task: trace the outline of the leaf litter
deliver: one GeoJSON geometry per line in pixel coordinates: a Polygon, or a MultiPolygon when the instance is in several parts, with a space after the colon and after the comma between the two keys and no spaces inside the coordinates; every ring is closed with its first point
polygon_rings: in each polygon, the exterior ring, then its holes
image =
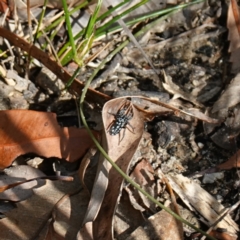
{"type": "Polygon", "coordinates": [[[0,167],[3,168],[7,167],[12,163],[14,159],[23,154],[32,153],[47,157],[54,157],[63,158],[71,162],[78,160],[86,151],[86,149],[93,144],[85,129],[69,128],[61,128],[57,123],[55,114],[51,113],[19,110],[0,111],[0,116],[2,120],[0,124],[1,129],[0,146],[0,154],[2,157],[0,163],[0,167]]]}
{"type": "MultiPolygon", "coordinates": [[[[90,89],[90,95],[96,102],[90,104],[88,110],[94,109],[96,116],[101,117],[97,101],[101,104],[112,98],[106,94],[114,94],[123,90],[126,96],[108,101],[104,106],[102,116],[103,126],[102,145],[109,155],[124,171],[129,173],[161,202],[168,205],[171,198],[162,176],[180,176],[198,172],[212,166],[219,166],[219,169],[229,169],[229,167],[220,167],[219,163],[227,159],[235,159],[230,152],[225,150],[227,145],[234,148],[238,133],[238,100],[236,79],[229,74],[224,75],[223,64],[227,59],[222,53],[226,40],[224,36],[225,28],[220,25],[219,11],[227,7],[218,3],[207,4],[199,3],[172,15],[168,21],[162,20],[143,36],[139,40],[148,57],[153,60],[154,67],[160,74],[163,67],[166,73],[155,77],[138,49],[128,46],[123,50],[117,66],[110,73],[105,67],[103,80],[96,85],[104,95],[90,89]],[[155,92],[159,93],[153,98],[135,98],[130,94],[137,91],[144,95],[155,92]],[[161,98],[161,92],[168,96],[164,102],[161,98]],[[204,121],[205,135],[202,131],[201,121],[204,121]],[[122,107],[131,97],[131,104],[122,107]],[[162,174],[157,170],[162,169],[162,174]]],[[[157,238],[183,239],[181,229],[175,219],[149,202],[143,195],[138,196],[122,179],[103,157],[100,157],[97,165],[93,166],[93,160],[97,155],[90,151],[79,169],[80,179],[91,192],[91,199],[86,190],[71,196],[71,194],[78,191],[80,183],[66,191],[66,197],[60,196],[49,207],[44,207],[45,216],[41,226],[47,227],[44,234],[40,228],[31,227],[32,232],[21,225],[18,229],[24,229],[23,232],[17,232],[17,238],[23,239],[40,232],[50,240],[52,232],[56,239],[83,239],[100,239],[103,235],[105,239],[112,239],[113,235],[118,239],[138,239],[141,235],[148,239],[153,238],[152,233],[157,238]],[[127,216],[128,209],[140,220],[134,226],[127,216]],[[95,166],[96,179],[88,185],[88,178],[95,166]],[[127,235],[121,230],[119,217],[129,222],[123,228],[127,235]],[[61,207],[63,203],[67,205],[61,215],[61,207]],[[72,201],[76,197],[80,195],[80,200],[72,201]],[[169,220],[159,224],[160,219],[169,220]],[[69,222],[74,218],[76,225],[69,222]],[[81,208],[82,212],[78,213],[76,208],[81,208]],[[79,207],[82,198],[83,204],[79,207]],[[124,212],[124,216],[118,215],[124,212]]],[[[215,179],[213,184],[203,184],[200,179],[192,185],[203,196],[206,191],[199,188],[199,184],[208,189],[209,193],[222,202],[223,206],[227,205],[236,193],[232,186],[237,180],[233,172],[225,171],[224,175],[232,180],[224,183],[224,189],[222,179],[215,179]]],[[[5,34],[14,45],[27,49],[27,44],[21,39],[17,43],[13,35],[7,35],[5,30],[0,33],[5,34]]],[[[1,223],[7,222],[10,230],[16,226],[8,223],[8,218],[17,221],[19,217],[13,209],[1,223]]],[[[236,223],[232,222],[231,216],[227,216],[231,226],[226,226],[230,234],[234,234],[239,213],[234,213],[236,223]]],[[[61,74],[57,65],[52,64],[51,68],[63,81],[68,79],[67,73],[61,74]]],[[[8,94],[7,90],[3,96],[3,109],[9,109],[8,94]]],[[[11,164],[15,157],[30,151],[17,151],[8,163],[3,164],[3,168],[11,164]]],[[[44,103],[47,111],[47,97],[54,92],[41,93],[45,99],[34,104],[44,103]]],[[[18,203],[17,207],[26,202],[28,206],[35,206],[29,201],[37,195],[33,195],[28,199],[18,203]]],[[[61,153],[54,156],[68,159],[65,149],[59,148],[61,153]]],[[[49,57],[40,53],[37,49],[33,49],[33,57],[49,57]]],[[[24,92],[16,93],[17,89],[8,89],[12,96],[22,96],[24,92]]],[[[219,216],[218,211],[212,221],[199,224],[209,227],[219,216]]],[[[73,88],[78,91],[82,90],[83,84],[76,81],[73,88]]],[[[46,184],[32,191],[37,192],[52,184],[46,179],[46,184]]],[[[189,178],[185,177],[182,185],[187,185],[186,190],[190,190],[189,178]]],[[[191,202],[192,206],[184,202],[194,213],[198,204],[191,202]]],[[[110,48],[122,40],[122,35],[119,34],[117,40],[112,42],[110,48]]],[[[84,80],[91,67],[84,69],[81,76],[84,80]]],[[[106,50],[97,56],[100,61],[106,57],[106,50]]],[[[18,105],[17,98],[10,98],[10,104],[18,105]]],[[[5,239],[16,238],[5,231],[5,239]]],[[[202,209],[198,209],[200,215],[207,217],[202,209]]],[[[230,41],[240,38],[231,34],[230,41]]],[[[50,157],[45,150],[40,156],[50,157]]],[[[202,199],[200,207],[206,204],[206,199],[202,199]]],[[[56,181],[57,187],[65,185],[56,181]]],[[[84,154],[91,145],[84,147],[84,154]]],[[[213,203],[219,206],[214,198],[211,198],[213,203]]],[[[232,18],[229,7],[228,19],[232,18]]],[[[232,55],[238,51],[231,48],[232,55]]],[[[48,66],[51,61],[42,61],[48,66]]],[[[233,64],[239,61],[233,58],[233,64]]],[[[50,83],[49,88],[55,88],[50,83]]],[[[190,195],[191,201],[195,196],[190,195]]],[[[205,207],[210,211],[212,207],[205,207]]],[[[173,190],[179,195],[178,190],[173,190]]],[[[97,44],[94,50],[98,50],[97,44]]],[[[39,85],[40,89],[45,85],[39,85]]],[[[100,125],[95,129],[101,129],[100,125]]],[[[82,154],[75,158],[81,158],[82,154]]],[[[235,166],[232,160],[231,166],[235,166]]],[[[47,197],[44,202],[48,202],[47,197]]]]}

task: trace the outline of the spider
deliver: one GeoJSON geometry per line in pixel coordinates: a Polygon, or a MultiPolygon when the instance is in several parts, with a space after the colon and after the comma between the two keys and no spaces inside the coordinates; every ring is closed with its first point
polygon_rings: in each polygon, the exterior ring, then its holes
{"type": "Polygon", "coordinates": [[[133,116],[133,110],[131,104],[131,102],[127,101],[121,107],[116,114],[115,114],[108,112],[110,114],[114,116],[115,118],[109,125],[107,129],[110,135],[115,135],[119,134],[119,144],[123,139],[125,135],[126,127],[130,132],[134,133],[134,128],[129,122],[129,120],[131,120],[133,116]],[[120,137],[120,133],[122,129],[124,129],[122,137],[120,137]],[[128,125],[130,126],[132,130],[131,130],[126,126],[128,125]]]}

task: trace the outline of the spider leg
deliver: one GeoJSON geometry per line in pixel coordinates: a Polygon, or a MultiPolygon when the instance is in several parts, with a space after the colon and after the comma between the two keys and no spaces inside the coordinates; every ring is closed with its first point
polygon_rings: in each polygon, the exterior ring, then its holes
{"type": "Polygon", "coordinates": [[[131,106],[130,102],[126,109],[126,115],[129,115],[131,118],[133,115],[132,104],[131,106]]]}
{"type": "Polygon", "coordinates": [[[123,110],[121,109],[127,110],[128,108],[129,103],[126,101],[121,105],[121,106],[119,110],[123,110]]]}
{"type": "Polygon", "coordinates": [[[126,128],[124,128],[123,131],[122,137],[120,139],[120,132],[119,135],[119,145],[120,143],[123,139],[124,139],[125,135],[126,128]]]}
{"type": "Polygon", "coordinates": [[[132,105],[130,101],[125,101],[121,106],[119,110],[120,111],[125,111],[127,115],[128,113],[129,115],[129,111],[133,110],[131,108],[132,105]]]}
{"type": "Polygon", "coordinates": [[[113,120],[108,126],[106,130],[107,130],[108,133],[110,129],[113,125],[115,121],[113,120]]]}
{"type": "Polygon", "coordinates": [[[126,126],[126,127],[130,132],[134,134],[135,133],[134,130],[135,128],[128,122],[126,126]],[[128,128],[128,125],[131,127],[131,131],[130,128],[128,128]]]}
{"type": "Polygon", "coordinates": [[[120,137],[121,139],[120,135],[120,131],[118,135],[119,135],[118,145],[119,145],[121,141],[120,137]]]}
{"type": "Polygon", "coordinates": [[[116,116],[116,114],[108,112],[108,114],[115,116],[116,116]]]}

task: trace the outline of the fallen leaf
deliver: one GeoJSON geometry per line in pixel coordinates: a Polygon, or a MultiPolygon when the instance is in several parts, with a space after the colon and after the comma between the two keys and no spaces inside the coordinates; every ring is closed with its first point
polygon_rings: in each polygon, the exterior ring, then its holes
{"type": "MultiPolygon", "coordinates": [[[[103,144],[110,158],[120,167],[123,172],[127,173],[130,161],[138,146],[143,132],[144,124],[140,113],[128,99],[124,98],[119,98],[108,101],[103,108],[102,115],[104,127],[104,138],[105,144],[103,144]],[[119,116],[115,115],[122,109],[124,109],[124,114],[129,111],[132,112],[132,117],[129,117],[127,126],[123,126],[118,133],[110,135],[110,131],[114,130],[116,126],[116,122],[119,116]],[[126,105],[127,109],[125,109],[126,105]]],[[[88,228],[84,227],[80,230],[79,239],[81,235],[81,230],[85,233],[91,230],[88,223],[94,220],[93,225],[93,236],[97,239],[112,239],[113,218],[122,187],[123,177],[104,159],[99,163],[99,167],[92,192],[90,202],[87,213],[85,217],[84,224],[88,224],[88,228]]]]}
{"type": "Polygon", "coordinates": [[[177,107],[170,103],[168,103],[153,99],[144,97],[142,96],[130,96],[132,97],[132,101],[137,109],[142,112],[143,116],[146,121],[151,121],[154,117],[155,116],[163,115],[171,113],[177,115],[181,114],[190,116],[202,121],[209,123],[215,123],[213,124],[219,123],[219,120],[212,118],[201,112],[198,109],[192,108],[186,110],[181,108],[181,109],[177,107]]]}
{"type": "Polygon", "coordinates": [[[53,216],[53,229],[55,233],[56,233],[64,239],[76,239],[77,234],[79,230],[79,224],[82,223],[88,204],[90,196],[84,191],[81,190],[79,193],[72,194],[68,195],[66,195],[55,205],[52,216],[53,216]]]}
{"type": "MultiPolygon", "coordinates": [[[[95,177],[94,184],[92,189],[91,196],[87,210],[82,224],[83,227],[80,229],[81,235],[79,232],[78,236],[80,240],[82,236],[84,238],[86,232],[87,235],[88,234],[93,235],[92,230],[92,223],[95,219],[98,213],[102,203],[108,183],[108,176],[110,165],[105,159],[102,154],[100,155],[97,172],[95,177]]],[[[105,140],[106,140],[104,136],[102,138],[102,145],[104,149],[106,145],[105,140]]]]}
{"type": "Polygon", "coordinates": [[[195,96],[191,95],[191,93],[186,92],[173,82],[171,76],[165,74],[165,71],[163,71],[163,72],[165,83],[163,83],[163,86],[165,90],[173,94],[174,94],[175,97],[180,97],[185,100],[192,102],[194,104],[199,107],[203,107],[203,105],[199,102],[197,101],[195,96]]]}
{"type": "Polygon", "coordinates": [[[222,170],[227,170],[233,168],[239,168],[240,166],[240,151],[239,149],[236,153],[225,162],[218,165],[217,164],[217,169],[222,170]]]}
{"type": "Polygon", "coordinates": [[[232,61],[232,67],[231,69],[232,73],[238,73],[240,69],[239,59],[240,47],[240,25],[239,8],[237,4],[236,0],[231,0],[229,6],[228,11],[227,26],[229,31],[228,32],[228,40],[230,41],[229,50],[230,54],[231,52],[230,61],[231,63],[232,61]]]}
{"type": "Polygon", "coordinates": [[[240,74],[237,74],[235,78],[232,80],[230,84],[223,93],[220,97],[214,104],[211,111],[213,113],[218,112],[222,110],[224,111],[226,115],[222,115],[221,117],[223,118],[227,116],[228,110],[229,108],[233,107],[239,103],[240,101],[239,90],[240,92],[240,74]]]}
{"type": "Polygon", "coordinates": [[[127,192],[123,190],[121,198],[118,204],[114,218],[114,237],[117,239],[121,240],[125,239],[130,236],[130,235],[134,230],[140,226],[144,226],[143,225],[146,220],[141,212],[133,208],[132,204],[129,199],[127,192]]]}
{"type": "Polygon", "coordinates": [[[222,122],[221,126],[219,125],[203,123],[205,133],[208,134],[212,133],[211,138],[215,144],[225,149],[232,149],[235,147],[234,140],[240,133],[240,98],[239,94],[240,88],[240,74],[237,74],[236,76],[227,87],[218,100],[214,104],[211,110],[208,110],[209,116],[219,119],[219,123],[222,122]],[[216,130],[213,132],[214,128],[216,130]]]}
{"type": "MultiPolygon", "coordinates": [[[[5,13],[9,6],[8,5],[7,0],[1,0],[0,3],[0,11],[1,13],[5,13]]],[[[11,16],[10,15],[10,12],[8,12],[7,17],[11,16]]]]}
{"type": "MultiPolygon", "coordinates": [[[[218,202],[215,198],[206,191],[198,184],[192,180],[189,179],[179,174],[177,175],[166,175],[172,188],[179,196],[185,204],[191,210],[196,209],[207,221],[206,223],[210,226],[215,223],[221,212],[225,209],[223,205],[218,202]]],[[[234,235],[239,231],[238,225],[234,222],[228,213],[221,221],[217,223],[216,227],[228,229],[227,230],[234,235]]]]}
{"type": "Polygon", "coordinates": [[[190,109],[184,111],[187,113],[191,116],[191,115],[196,118],[203,121],[204,122],[209,123],[216,124],[220,123],[220,120],[213,118],[210,117],[203,113],[198,109],[194,108],[188,108],[190,109]]]}
{"type": "Polygon", "coordinates": [[[79,159],[93,143],[86,130],[84,129],[78,129],[74,127],[65,128],[61,128],[56,121],[56,115],[53,113],[41,112],[25,110],[8,110],[0,112],[0,157],[0,168],[8,167],[14,160],[17,157],[24,154],[31,153],[46,157],[56,157],[65,159],[70,162],[73,162],[79,159]]]}
{"type": "Polygon", "coordinates": [[[235,237],[230,235],[226,232],[221,232],[214,230],[212,230],[209,234],[209,235],[214,237],[215,238],[219,240],[235,240],[237,239],[236,235],[235,237]]]}
{"type": "Polygon", "coordinates": [[[170,240],[174,239],[175,240],[183,240],[183,233],[182,228],[183,227],[179,226],[179,223],[173,216],[166,212],[166,211],[163,210],[153,215],[146,221],[144,225],[137,228],[126,240],[136,240],[134,239],[148,240],[157,239],[170,240]]]}
{"type": "MultiPolygon", "coordinates": [[[[156,199],[158,195],[156,183],[155,184],[154,170],[151,165],[146,159],[142,159],[135,167],[130,176],[137,183],[141,186],[141,188],[147,192],[156,199]]],[[[142,211],[149,210],[154,213],[156,212],[156,204],[149,200],[147,197],[130,185],[126,188],[125,189],[128,193],[131,201],[134,208],[139,210],[142,211]],[[138,203],[142,203],[141,207],[138,203]]]]}
{"type": "Polygon", "coordinates": [[[75,191],[79,186],[79,181],[69,182],[64,184],[60,181],[54,181],[46,180],[46,184],[39,188],[33,190],[34,194],[28,199],[20,202],[16,204],[17,207],[11,211],[10,211],[5,214],[6,218],[0,219],[0,225],[1,239],[8,240],[16,239],[20,240],[33,239],[45,239],[46,231],[48,230],[44,226],[48,225],[48,221],[51,217],[53,208],[58,201],[66,194],[75,191]]]}
{"type": "MultiPolygon", "coordinates": [[[[21,165],[19,166],[13,167],[6,169],[5,174],[6,175],[0,175],[0,186],[12,184],[17,182],[39,177],[46,176],[41,171],[32,167],[25,165],[21,165]]],[[[3,192],[0,192],[0,199],[2,200],[17,201],[21,201],[26,199],[30,197],[33,193],[33,188],[39,187],[45,183],[45,180],[44,180],[38,179],[40,180],[34,180],[30,182],[24,183],[20,185],[7,190],[3,192]]]]}
{"type": "MultiPolygon", "coordinates": [[[[119,166],[123,172],[127,173],[129,166],[131,160],[138,146],[142,136],[144,128],[144,123],[140,113],[130,102],[130,107],[132,108],[133,114],[132,118],[130,118],[128,122],[132,129],[134,129],[134,132],[130,131],[126,125],[126,129],[122,128],[119,134],[113,135],[108,134],[111,130],[108,128],[111,126],[116,126],[117,117],[112,115],[117,113],[122,107],[125,101],[130,101],[123,98],[119,98],[110,101],[105,104],[103,110],[103,120],[107,142],[108,150],[108,154],[115,162],[119,166]]],[[[97,239],[109,239],[113,238],[113,217],[115,212],[116,206],[120,198],[123,180],[122,176],[111,166],[109,173],[109,181],[107,189],[98,215],[95,221],[93,222],[94,236],[97,239]]]]}

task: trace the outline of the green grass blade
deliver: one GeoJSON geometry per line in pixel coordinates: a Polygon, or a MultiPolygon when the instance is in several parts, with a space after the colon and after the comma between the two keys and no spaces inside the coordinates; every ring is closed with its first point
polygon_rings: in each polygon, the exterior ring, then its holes
{"type": "Polygon", "coordinates": [[[71,46],[72,47],[73,57],[76,62],[78,62],[77,55],[76,47],[75,44],[73,35],[72,30],[71,22],[70,21],[70,17],[67,4],[66,1],[67,0],[62,0],[63,7],[65,15],[65,20],[67,28],[68,33],[71,46]]]}
{"type": "Polygon", "coordinates": [[[111,13],[112,13],[117,10],[117,9],[121,7],[127,3],[131,1],[132,0],[125,0],[123,1],[117,5],[113,7],[100,16],[97,20],[98,21],[100,21],[111,15],[111,13]]]}
{"type": "MultiPolygon", "coordinates": [[[[46,33],[47,32],[50,31],[60,24],[65,18],[65,16],[62,16],[44,29],[46,33]]],[[[76,12],[85,7],[88,5],[90,0],[85,0],[84,2],[77,6],[72,10],[69,13],[69,15],[71,15],[76,12]]],[[[44,34],[41,32],[39,32],[37,36],[38,39],[40,37],[44,34]]]]}
{"type": "Polygon", "coordinates": [[[34,39],[33,44],[36,42],[40,27],[42,23],[43,19],[45,15],[46,9],[46,7],[48,0],[44,0],[44,4],[43,5],[41,14],[38,24],[36,32],[34,36],[34,39]]]}
{"type": "MultiPolygon", "coordinates": [[[[154,12],[155,13],[145,14],[145,15],[129,21],[125,22],[126,25],[129,26],[134,24],[145,20],[151,18],[159,17],[163,15],[170,14],[175,11],[180,10],[189,6],[195,4],[206,1],[207,0],[197,0],[192,2],[165,9],[154,12]]],[[[122,29],[121,28],[121,26],[115,26],[111,28],[106,30],[105,28],[102,28],[102,32],[98,29],[96,30],[95,39],[99,38],[108,33],[110,33],[114,31],[122,29]]],[[[62,60],[61,62],[63,66],[64,65],[66,64],[73,58],[73,54],[71,50],[70,50],[62,60]]],[[[59,52],[58,55],[60,56],[67,51],[65,50],[71,45],[68,43],[67,42],[59,52]]],[[[84,35],[84,31],[81,31],[73,38],[77,39],[84,35]]],[[[149,26],[153,26],[151,22],[149,26]]],[[[142,30],[141,32],[145,31],[146,30],[142,30]]],[[[122,15],[118,15],[119,17],[122,15]]]]}
{"type": "MultiPolygon", "coordinates": [[[[200,3],[205,1],[207,0],[198,0],[184,4],[181,4],[176,6],[160,10],[151,13],[147,13],[142,16],[136,18],[125,22],[126,26],[130,26],[145,20],[154,18],[159,17],[163,15],[171,13],[171,12],[176,10],[180,10],[194,4],[200,3]]],[[[109,29],[104,27],[105,25],[101,27],[101,31],[99,30],[100,28],[97,29],[96,34],[96,38],[98,38],[108,33],[123,29],[122,28],[122,27],[118,25],[119,26],[110,27],[109,29]]],[[[119,14],[118,16],[120,16],[119,14]]]]}
{"type": "Polygon", "coordinates": [[[105,30],[107,29],[114,23],[118,20],[122,18],[126,15],[130,13],[136,9],[140,7],[149,1],[150,0],[142,0],[142,1],[128,9],[122,13],[114,17],[113,18],[113,19],[101,27],[97,29],[96,34],[97,35],[101,32],[107,31],[105,30]]]}
{"type": "Polygon", "coordinates": [[[98,15],[101,7],[102,5],[102,0],[98,0],[97,6],[96,7],[94,11],[92,16],[90,18],[88,25],[86,29],[86,32],[84,37],[87,38],[88,38],[93,34],[95,26],[96,26],[97,18],[98,15]]]}

